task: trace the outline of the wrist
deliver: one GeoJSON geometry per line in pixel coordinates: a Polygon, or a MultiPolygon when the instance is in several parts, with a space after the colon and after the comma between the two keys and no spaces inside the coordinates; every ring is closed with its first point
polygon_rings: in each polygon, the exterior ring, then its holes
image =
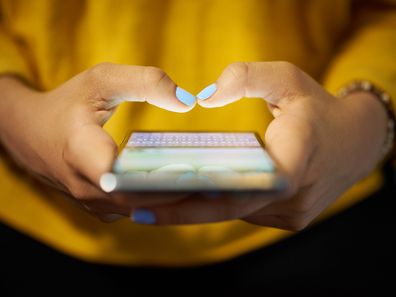
{"type": "Polygon", "coordinates": [[[14,76],[4,75],[6,76],[0,76],[0,92],[1,96],[0,101],[0,143],[7,148],[10,138],[14,135],[19,133],[23,134],[24,129],[28,126],[32,125],[32,120],[31,116],[34,112],[34,102],[37,101],[32,98],[36,96],[40,93],[25,85],[20,79],[14,76]]]}
{"type": "Polygon", "coordinates": [[[388,136],[387,133],[388,129],[387,128],[389,117],[387,111],[375,94],[367,91],[355,91],[344,96],[341,100],[350,108],[349,111],[351,119],[355,123],[354,127],[355,127],[356,136],[362,140],[361,145],[364,145],[373,149],[373,153],[377,163],[383,159],[384,155],[384,150],[388,136]]]}
{"type": "Polygon", "coordinates": [[[382,89],[377,87],[377,86],[369,81],[365,80],[356,80],[347,85],[340,90],[338,96],[341,97],[345,97],[354,93],[361,93],[370,94],[372,99],[374,99],[382,106],[383,110],[386,114],[386,125],[385,129],[386,133],[381,154],[381,159],[386,159],[387,156],[392,154],[392,151],[395,147],[395,142],[396,116],[395,111],[393,107],[390,95],[382,89]]]}

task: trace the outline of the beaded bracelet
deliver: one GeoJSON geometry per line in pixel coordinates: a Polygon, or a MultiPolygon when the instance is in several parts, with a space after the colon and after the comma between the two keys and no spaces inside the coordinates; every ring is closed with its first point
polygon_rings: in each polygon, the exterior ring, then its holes
{"type": "Polygon", "coordinates": [[[386,110],[388,117],[386,131],[386,137],[381,154],[382,153],[381,157],[384,158],[390,153],[394,145],[395,137],[396,116],[393,108],[391,98],[389,94],[383,90],[379,88],[369,81],[363,80],[361,81],[354,81],[342,88],[338,93],[338,97],[344,97],[349,94],[354,92],[363,91],[369,92],[375,95],[375,96],[382,104],[386,110]]]}

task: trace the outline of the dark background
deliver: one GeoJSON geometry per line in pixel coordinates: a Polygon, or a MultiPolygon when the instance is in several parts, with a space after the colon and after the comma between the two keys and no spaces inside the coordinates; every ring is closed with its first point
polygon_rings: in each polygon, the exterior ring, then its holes
{"type": "Polygon", "coordinates": [[[0,224],[0,296],[60,296],[137,296],[158,294],[169,296],[324,296],[396,296],[395,252],[396,202],[395,175],[390,165],[385,167],[387,182],[384,189],[354,207],[319,224],[308,228],[294,236],[271,246],[220,264],[186,269],[166,269],[118,267],[85,263],[59,253],[5,226],[0,224]]]}

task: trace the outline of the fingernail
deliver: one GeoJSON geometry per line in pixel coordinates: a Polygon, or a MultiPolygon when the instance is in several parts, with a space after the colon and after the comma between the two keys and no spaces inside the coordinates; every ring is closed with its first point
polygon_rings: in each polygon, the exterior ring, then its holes
{"type": "Polygon", "coordinates": [[[177,87],[176,90],[176,95],[177,99],[186,105],[189,106],[193,105],[196,99],[196,97],[190,93],[183,89],[179,87],[177,87]]]}
{"type": "Polygon", "coordinates": [[[131,220],[136,223],[141,224],[153,224],[157,221],[156,220],[154,213],[152,211],[145,209],[138,209],[133,212],[131,216],[131,220]]]}
{"type": "Polygon", "coordinates": [[[217,89],[217,87],[215,83],[212,84],[204,88],[197,96],[197,98],[201,100],[205,100],[212,96],[216,91],[217,89]]]}

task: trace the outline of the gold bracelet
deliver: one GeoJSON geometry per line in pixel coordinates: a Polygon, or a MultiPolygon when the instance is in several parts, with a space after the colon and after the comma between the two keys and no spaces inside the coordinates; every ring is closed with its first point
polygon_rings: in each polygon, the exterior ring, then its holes
{"type": "Polygon", "coordinates": [[[396,118],[394,110],[392,105],[392,101],[390,95],[386,92],[369,81],[363,80],[354,81],[342,88],[338,93],[338,97],[344,97],[349,94],[354,92],[363,91],[369,92],[375,95],[375,96],[382,104],[386,110],[388,117],[386,131],[386,136],[382,151],[381,157],[384,158],[390,153],[395,144],[395,134],[396,118]]]}

